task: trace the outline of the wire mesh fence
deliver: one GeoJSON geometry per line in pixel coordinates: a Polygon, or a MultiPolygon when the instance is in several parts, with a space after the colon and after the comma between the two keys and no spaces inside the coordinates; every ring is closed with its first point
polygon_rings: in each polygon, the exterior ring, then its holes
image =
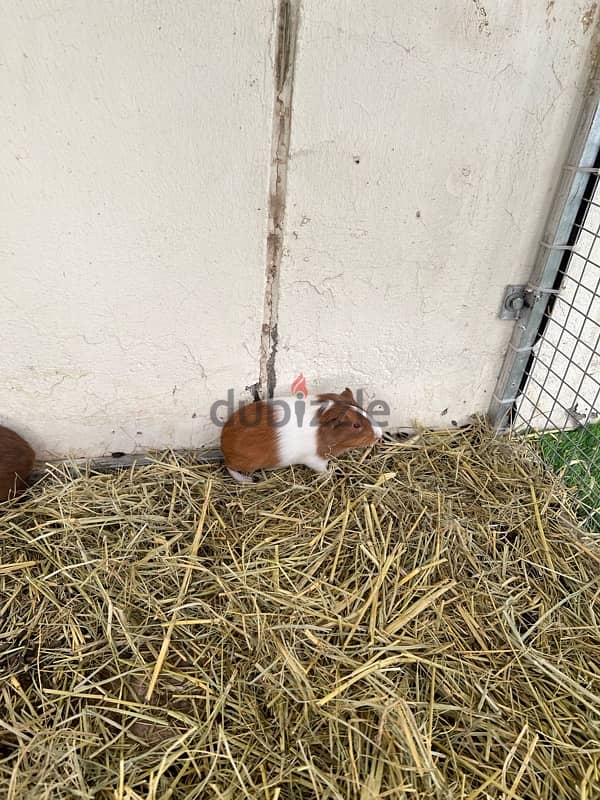
{"type": "Polygon", "coordinates": [[[515,327],[506,361],[495,392],[491,410],[492,421],[499,428],[526,434],[549,467],[557,471],[578,497],[582,516],[590,528],[600,532],[600,92],[597,87],[589,96],[571,151],[532,278],[526,290],[526,307],[515,327]]]}
{"type": "Polygon", "coordinates": [[[600,191],[596,180],[592,196],[584,198],[583,219],[575,224],[575,242],[567,257],[564,270],[559,274],[560,286],[546,308],[538,336],[524,373],[523,388],[512,409],[511,426],[515,431],[536,431],[535,441],[548,464],[563,475],[565,482],[576,488],[586,520],[600,529],[600,201],[600,191]]]}

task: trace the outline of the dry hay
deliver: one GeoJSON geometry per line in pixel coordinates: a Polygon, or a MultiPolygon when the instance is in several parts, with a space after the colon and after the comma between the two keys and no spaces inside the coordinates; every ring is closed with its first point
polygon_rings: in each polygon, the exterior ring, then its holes
{"type": "Polygon", "coordinates": [[[234,486],[218,466],[201,466],[166,456],[156,465],[109,475],[60,476],[36,488],[23,504],[5,505],[1,526],[0,609],[2,715],[0,719],[0,796],[15,800],[80,798],[164,800],[182,798],[261,798],[265,800],[418,798],[595,798],[600,791],[598,594],[600,590],[600,563],[594,543],[581,538],[565,489],[536,465],[525,445],[496,440],[478,424],[471,430],[423,434],[418,442],[391,444],[340,460],[336,476],[324,484],[306,470],[276,472],[255,486],[234,486]]]}

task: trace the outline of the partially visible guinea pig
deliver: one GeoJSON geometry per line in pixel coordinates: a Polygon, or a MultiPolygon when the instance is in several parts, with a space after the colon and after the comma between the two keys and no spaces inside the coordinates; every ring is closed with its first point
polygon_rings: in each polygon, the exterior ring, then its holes
{"type": "Polygon", "coordinates": [[[25,487],[25,483],[32,470],[35,458],[35,453],[28,443],[17,433],[0,425],[0,502],[16,495],[25,487]]]}
{"type": "Polygon", "coordinates": [[[221,435],[221,447],[226,467],[233,478],[240,482],[253,482],[249,474],[260,469],[271,469],[300,463],[318,472],[326,472],[329,458],[351,449],[369,446],[382,436],[382,431],[357,403],[350,389],[346,388],[341,394],[326,393],[299,399],[295,397],[280,398],[252,403],[233,413],[224,425],[221,435]]]}

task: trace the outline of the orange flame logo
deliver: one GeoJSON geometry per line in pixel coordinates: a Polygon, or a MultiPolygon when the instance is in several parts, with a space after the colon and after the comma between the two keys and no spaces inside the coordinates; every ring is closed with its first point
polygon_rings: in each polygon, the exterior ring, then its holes
{"type": "Polygon", "coordinates": [[[308,393],[305,376],[301,372],[295,379],[292,383],[291,388],[293,394],[302,394],[305,398],[308,393]]]}

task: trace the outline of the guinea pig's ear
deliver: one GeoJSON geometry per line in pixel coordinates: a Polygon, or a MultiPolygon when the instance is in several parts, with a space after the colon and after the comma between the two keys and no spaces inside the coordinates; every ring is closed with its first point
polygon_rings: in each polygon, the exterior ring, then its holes
{"type": "Polygon", "coordinates": [[[347,413],[347,408],[334,404],[321,413],[319,420],[321,425],[334,428],[342,424],[347,413]]]}
{"type": "Polygon", "coordinates": [[[352,392],[350,388],[346,387],[340,396],[346,401],[349,402],[355,402],[355,399],[352,392]]]}

